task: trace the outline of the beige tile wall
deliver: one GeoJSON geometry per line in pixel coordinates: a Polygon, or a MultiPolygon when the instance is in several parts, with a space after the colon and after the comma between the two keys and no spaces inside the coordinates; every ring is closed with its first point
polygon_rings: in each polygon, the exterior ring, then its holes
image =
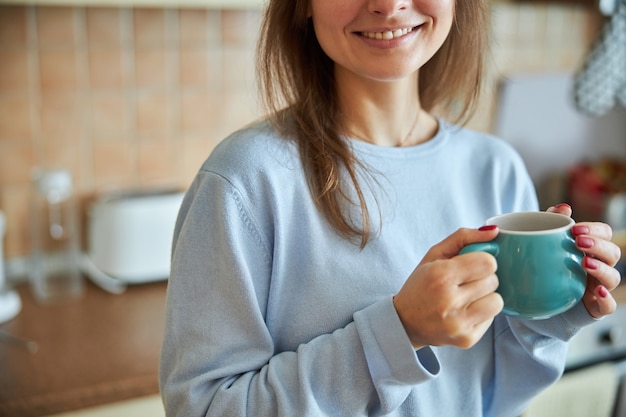
{"type": "Polygon", "coordinates": [[[574,72],[583,64],[590,47],[605,19],[594,6],[569,5],[565,2],[514,2],[495,2],[492,8],[493,39],[490,72],[487,82],[486,94],[483,98],[479,111],[470,124],[477,129],[490,132],[494,124],[494,114],[497,103],[497,89],[501,80],[515,73],[541,73],[574,72]]]}
{"type": "MultiPolygon", "coordinates": [[[[5,257],[25,256],[29,250],[27,213],[30,189],[30,174],[33,167],[65,167],[71,170],[81,202],[106,189],[169,185],[186,187],[214,145],[231,131],[260,116],[254,93],[254,45],[261,12],[174,9],[158,9],[0,6],[0,208],[9,219],[5,245],[5,257]]],[[[597,11],[577,6],[498,3],[493,6],[495,41],[489,92],[471,126],[488,132],[491,126],[498,78],[514,71],[570,71],[579,65],[601,21],[597,11]]]]}
{"type": "Polygon", "coordinates": [[[0,6],[0,198],[0,208],[8,218],[5,255],[9,257],[28,253],[29,243],[26,217],[30,190],[30,174],[33,167],[66,167],[72,172],[78,194],[83,201],[102,190],[148,186],[187,186],[201,163],[215,144],[229,132],[259,116],[254,95],[253,51],[261,12],[200,10],[58,7],[16,7],[0,6]]]}

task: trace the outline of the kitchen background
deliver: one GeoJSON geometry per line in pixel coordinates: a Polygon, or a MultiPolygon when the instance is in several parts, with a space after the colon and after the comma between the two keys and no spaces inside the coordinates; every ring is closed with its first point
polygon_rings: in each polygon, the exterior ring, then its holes
{"type": "Polygon", "coordinates": [[[168,186],[187,187],[203,159],[218,141],[235,128],[258,116],[253,88],[253,54],[260,12],[242,11],[62,7],[20,7],[0,6],[0,173],[0,208],[7,215],[6,257],[24,256],[29,252],[28,212],[31,189],[31,169],[36,166],[68,168],[73,176],[77,195],[84,201],[95,193],[116,188],[168,186]]]}
{"type": "MultiPolygon", "coordinates": [[[[158,8],[11,6],[0,6],[0,206],[7,218],[5,258],[25,257],[29,253],[28,213],[31,188],[31,172],[34,167],[66,167],[73,176],[76,192],[83,204],[99,192],[119,188],[167,186],[187,187],[201,163],[218,141],[230,132],[259,116],[254,87],[254,59],[256,35],[261,13],[257,10],[222,10],[158,8]]],[[[470,126],[485,131],[494,131],[499,81],[519,73],[571,73],[581,66],[593,40],[606,18],[590,3],[495,2],[493,6],[494,46],[488,92],[470,126]]],[[[567,147],[567,137],[553,139],[563,141],[567,147]]],[[[603,139],[590,137],[589,142],[603,139]]]]}
{"type": "MultiPolygon", "coordinates": [[[[24,277],[30,248],[29,225],[33,168],[68,168],[82,209],[82,229],[86,231],[86,212],[91,200],[107,191],[131,189],[187,188],[204,159],[224,136],[261,116],[255,93],[254,66],[255,43],[261,16],[259,9],[158,8],[9,5],[0,0],[0,210],[7,218],[3,252],[10,284],[24,277]]],[[[493,43],[485,94],[469,127],[498,134],[515,145],[526,160],[537,186],[543,208],[563,198],[571,165],[609,158],[626,161],[626,111],[618,106],[603,117],[591,118],[576,112],[571,103],[571,77],[581,68],[598,33],[609,18],[600,13],[596,3],[590,0],[504,1],[492,2],[493,43]]],[[[163,312],[164,284],[135,285],[123,294],[109,294],[91,285],[81,301],[53,306],[38,306],[25,288],[20,289],[25,309],[0,329],[39,342],[39,352],[29,357],[5,343],[0,350],[0,364],[10,379],[0,378],[0,415],[43,415],[138,397],[128,415],[162,415],[156,377],[163,312]]],[[[626,352],[624,314],[605,320],[582,335],[573,350],[576,368],[626,352]]],[[[548,397],[525,417],[556,416],[547,405],[560,408],[564,397],[570,405],[580,407],[573,399],[580,398],[588,407],[596,407],[590,396],[612,408],[614,399],[597,394],[610,379],[591,366],[592,376],[570,373],[583,391],[548,397]]],[[[108,414],[95,414],[93,410],[71,416],[125,416],[117,407],[108,414]]],[[[621,384],[621,405],[626,408],[626,384],[621,384]]],[[[610,370],[612,389],[619,384],[610,370]]],[[[626,207],[620,218],[626,223],[626,207]]]]}

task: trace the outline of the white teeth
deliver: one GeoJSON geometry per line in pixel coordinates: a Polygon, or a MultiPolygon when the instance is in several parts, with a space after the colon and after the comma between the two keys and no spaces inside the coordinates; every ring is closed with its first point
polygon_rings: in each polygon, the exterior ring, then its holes
{"type": "Polygon", "coordinates": [[[393,31],[375,32],[362,32],[362,35],[371,39],[385,40],[389,40],[403,36],[410,32],[412,32],[413,28],[404,28],[402,29],[397,29],[393,31]]]}

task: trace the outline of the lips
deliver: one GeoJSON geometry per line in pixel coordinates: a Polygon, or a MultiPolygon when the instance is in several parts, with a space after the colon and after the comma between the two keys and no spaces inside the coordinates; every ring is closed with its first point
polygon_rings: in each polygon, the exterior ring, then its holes
{"type": "Polygon", "coordinates": [[[414,27],[409,27],[407,28],[398,28],[398,29],[379,32],[361,32],[360,34],[365,37],[370,39],[385,40],[390,40],[394,39],[399,38],[406,35],[414,30],[414,27]]]}

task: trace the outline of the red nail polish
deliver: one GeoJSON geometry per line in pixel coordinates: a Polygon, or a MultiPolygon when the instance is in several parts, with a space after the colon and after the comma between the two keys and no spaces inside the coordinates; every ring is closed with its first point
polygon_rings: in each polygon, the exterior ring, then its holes
{"type": "Polygon", "coordinates": [[[603,298],[603,299],[607,297],[609,294],[608,290],[603,286],[599,286],[598,291],[598,293],[599,297],[603,298]]]}
{"type": "Polygon", "coordinates": [[[495,225],[486,225],[482,226],[477,230],[482,231],[489,231],[494,230],[499,226],[495,225]]]}
{"type": "Polygon", "coordinates": [[[584,237],[577,237],[576,242],[577,246],[584,249],[588,249],[593,247],[595,243],[593,239],[592,238],[584,237]]]}
{"type": "Polygon", "coordinates": [[[574,225],[571,230],[574,235],[579,236],[577,235],[589,234],[590,230],[589,231],[589,227],[581,225],[574,225]]]}
{"type": "Polygon", "coordinates": [[[585,257],[583,260],[583,266],[587,269],[591,270],[595,270],[598,269],[599,265],[597,260],[589,257],[585,257]]]}
{"type": "Polygon", "coordinates": [[[555,208],[571,208],[571,206],[569,204],[565,203],[561,203],[557,205],[556,204],[555,208]]]}

